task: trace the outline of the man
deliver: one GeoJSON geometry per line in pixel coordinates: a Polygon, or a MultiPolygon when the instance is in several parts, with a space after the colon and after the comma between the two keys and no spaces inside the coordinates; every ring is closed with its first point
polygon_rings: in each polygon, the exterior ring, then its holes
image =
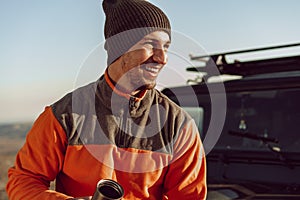
{"type": "Polygon", "coordinates": [[[171,41],[171,27],[167,16],[157,7],[147,1],[139,0],[120,0],[108,1],[104,0],[103,7],[106,17],[105,27],[106,49],[108,54],[107,67],[105,74],[98,81],[77,89],[45,109],[35,122],[27,137],[26,142],[17,155],[15,166],[9,169],[9,180],[7,186],[7,191],[10,199],[88,199],[93,195],[97,182],[102,179],[111,179],[120,183],[124,190],[124,199],[205,199],[206,193],[205,157],[196,125],[189,115],[165,96],[154,88],[156,84],[156,79],[160,71],[167,62],[167,51],[171,41]],[[56,180],[55,192],[48,189],[50,182],[56,180]]]}

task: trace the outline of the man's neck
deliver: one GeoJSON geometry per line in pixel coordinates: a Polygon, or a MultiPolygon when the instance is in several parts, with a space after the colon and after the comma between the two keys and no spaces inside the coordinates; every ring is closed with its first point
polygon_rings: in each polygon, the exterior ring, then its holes
{"type": "MultiPolygon", "coordinates": [[[[111,66],[109,66],[105,73],[108,79],[109,84],[112,88],[113,90],[115,89],[119,91],[119,92],[124,94],[125,95],[133,96],[139,98],[145,95],[146,89],[130,90],[124,87],[122,87],[122,85],[118,83],[119,78],[115,78],[118,76],[114,76],[116,77],[114,78],[111,77],[116,73],[110,73],[110,71],[115,70],[109,67],[111,66]]],[[[125,83],[124,85],[126,85],[125,83]]]]}

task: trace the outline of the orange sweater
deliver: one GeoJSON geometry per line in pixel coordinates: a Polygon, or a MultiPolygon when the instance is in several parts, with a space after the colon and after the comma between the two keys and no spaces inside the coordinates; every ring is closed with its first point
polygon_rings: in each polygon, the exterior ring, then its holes
{"type": "MultiPolygon", "coordinates": [[[[113,115],[108,114],[113,108],[106,109],[106,105],[93,102],[97,106],[95,112],[86,111],[90,109],[90,102],[83,102],[89,109],[82,112],[82,108],[74,108],[78,99],[82,100],[84,95],[75,92],[78,96],[74,98],[74,91],[71,98],[67,96],[44,111],[35,122],[27,137],[24,145],[17,154],[15,166],[9,169],[8,173],[9,179],[6,189],[10,199],[31,199],[69,199],[73,197],[93,196],[97,182],[101,179],[108,178],[119,182],[123,187],[125,192],[124,199],[206,199],[206,170],[204,153],[196,126],[189,116],[173,103],[164,97],[157,91],[149,91],[137,106],[139,108],[144,106],[143,100],[150,99],[163,105],[167,117],[164,126],[160,128],[159,133],[144,137],[143,133],[154,128],[141,129],[144,125],[136,127],[127,125],[134,121],[142,125],[145,115],[154,117],[151,113],[147,113],[147,108],[141,112],[131,110],[130,115],[131,122],[125,117],[116,117],[115,122],[106,127],[101,121],[97,126],[97,121],[111,120],[113,115]],[[56,191],[48,190],[50,182],[56,180],[56,191]],[[139,137],[130,132],[140,133],[139,137]],[[93,117],[87,118],[87,112],[93,117]],[[97,110],[99,106],[101,111],[97,110]]],[[[94,91],[92,88],[105,87],[101,89],[113,92],[104,79],[96,84],[92,84],[91,88],[85,87],[80,89],[94,91]]],[[[102,95],[96,91],[93,96],[101,98],[100,102],[107,97],[112,98],[108,93],[102,95]]],[[[116,107],[123,106],[122,102],[117,102],[116,107]]],[[[126,99],[118,95],[120,99],[126,99]]],[[[119,107],[116,112],[120,111],[119,107]]]]}

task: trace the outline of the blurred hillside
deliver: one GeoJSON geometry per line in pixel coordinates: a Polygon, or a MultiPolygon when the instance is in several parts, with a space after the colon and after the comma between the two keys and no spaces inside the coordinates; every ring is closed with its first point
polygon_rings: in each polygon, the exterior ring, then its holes
{"type": "Polygon", "coordinates": [[[20,138],[24,138],[25,137],[27,133],[30,129],[32,125],[32,123],[28,123],[30,122],[26,123],[16,123],[4,124],[0,124],[0,136],[15,138],[16,137],[20,138]]]}
{"type": "Polygon", "coordinates": [[[8,199],[6,194],[5,187],[5,186],[7,182],[7,171],[9,167],[13,166],[16,154],[23,144],[27,133],[30,129],[32,125],[32,123],[13,123],[11,124],[0,124],[0,161],[1,159],[0,166],[0,200],[6,200],[8,199]]]}

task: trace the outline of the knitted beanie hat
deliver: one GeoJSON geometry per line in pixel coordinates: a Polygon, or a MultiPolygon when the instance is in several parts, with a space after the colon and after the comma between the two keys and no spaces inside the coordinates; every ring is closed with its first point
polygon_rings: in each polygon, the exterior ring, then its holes
{"type": "Polygon", "coordinates": [[[168,33],[171,40],[171,28],[169,20],[163,11],[156,6],[145,0],[103,0],[102,6],[106,17],[105,25],[104,30],[105,40],[105,48],[107,51],[108,57],[107,64],[109,65],[126,52],[135,44],[139,41],[146,35],[156,30],[162,30],[168,33]]]}

